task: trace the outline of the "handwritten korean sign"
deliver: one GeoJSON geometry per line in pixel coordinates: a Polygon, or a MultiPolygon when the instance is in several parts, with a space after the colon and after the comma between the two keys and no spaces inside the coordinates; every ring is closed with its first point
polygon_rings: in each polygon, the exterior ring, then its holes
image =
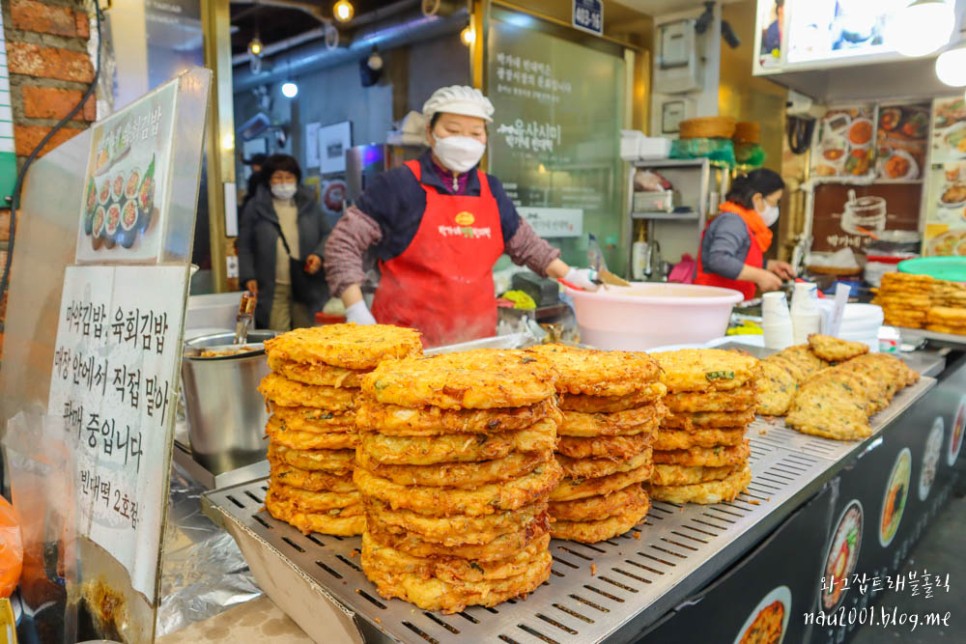
{"type": "Polygon", "coordinates": [[[104,547],[130,572],[133,587],[153,600],[163,512],[166,502],[167,459],[161,457],[170,447],[180,353],[179,339],[182,323],[187,272],[184,266],[142,267],[89,266],[67,268],[61,302],[48,413],[62,421],[67,440],[75,446],[81,535],[104,547]]]}
{"type": "Polygon", "coordinates": [[[574,237],[581,237],[583,233],[583,222],[584,214],[583,209],[527,207],[520,207],[518,211],[522,219],[528,222],[541,237],[551,238],[574,237]]]}

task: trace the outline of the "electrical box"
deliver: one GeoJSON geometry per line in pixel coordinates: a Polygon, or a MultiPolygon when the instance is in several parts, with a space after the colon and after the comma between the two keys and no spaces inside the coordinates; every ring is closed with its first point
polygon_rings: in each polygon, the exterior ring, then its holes
{"type": "Polygon", "coordinates": [[[654,88],[656,92],[668,94],[683,93],[701,89],[703,85],[704,65],[703,57],[698,50],[698,39],[695,29],[695,20],[688,19],[664,24],[658,27],[658,55],[656,60],[654,78],[654,88]]]}

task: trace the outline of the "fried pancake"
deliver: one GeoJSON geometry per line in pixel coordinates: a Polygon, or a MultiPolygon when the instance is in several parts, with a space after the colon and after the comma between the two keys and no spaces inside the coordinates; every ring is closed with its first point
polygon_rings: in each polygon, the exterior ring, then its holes
{"type": "Polygon", "coordinates": [[[803,383],[812,375],[812,371],[806,369],[789,359],[780,355],[780,353],[771,355],[761,362],[776,366],[787,372],[793,379],[798,386],[803,383]]]}
{"type": "Polygon", "coordinates": [[[335,475],[324,472],[303,470],[291,466],[277,459],[271,459],[270,464],[271,479],[286,486],[310,491],[343,493],[357,491],[350,475],[335,475]]]}
{"type": "Polygon", "coordinates": [[[551,398],[531,406],[506,408],[445,410],[437,407],[410,408],[393,405],[383,405],[363,396],[355,417],[361,431],[377,431],[385,435],[423,437],[457,433],[490,434],[517,431],[528,428],[543,420],[550,420],[559,424],[562,420],[561,412],[557,408],[555,400],[551,398]]]}
{"type": "Polygon", "coordinates": [[[319,386],[328,386],[340,388],[361,388],[361,378],[372,370],[354,370],[317,363],[303,363],[286,360],[281,358],[277,355],[268,355],[268,367],[274,372],[288,379],[305,384],[319,386]]]}
{"type": "Polygon", "coordinates": [[[351,474],[354,466],[355,450],[294,450],[281,445],[270,443],[268,449],[268,458],[303,470],[327,472],[333,474],[351,474]]]}
{"type": "Polygon", "coordinates": [[[558,427],[558,436],[586,437],[633,435],[647,433],[652,433],[667,414],[666,407],[661,403],[657,403],[625,411],[608,413],[588,413],[568,411],[562,413],[562,422],[558,427]]]}
{"type": "Polygon", "coordinates": [[[358,390],[308,385],[292,381],[274,373],[270,373],[262,381],[258,389],[268,402],[279,407],[309,407],[328,410],[334,412],[346,411],[354,408],[358,390]]]}
{"type": "Polygon", "coordinates": [[[547,514],[542,514],[539,518],[527,524],[517,531],[503,534],[483,544],[467,543],[444,545],[428,541],[419,535],[401,530],[391,530],[380,524],[375,516],[369,515],[366,530],[375,541],[414,556],[423,557],[457,557],[480,561],[493,561],[507,558],[541,539],[546,539],[549,543],[550,522],[547,514]]]}
{"type": "Polygon", "coordinates": [[[434,406],[446,409],[485,409],[528,406],[534,405],[554,396],[556,375],[552,368],[544,361],[522,350],[479,349],[469,351],[384,362],[363,380],[363,391],[380,403],[416,408],[434,406]]]}
{"type": "Polygon", "coordinates": [[[429,516],[402,509],[394,510],[384,503],[368,498],[365,502],[366,512],[372,523],[393,534],[413,534],[425,541],[443,546],[474,545],[485,545],[503,535],[517,532],[532,525],[545,525],[547,520],[547,502],[540,502],[511,511],[505,511],[483,516],[472,517],[460,514],[443,517],[429,516]]]}
{"type": "Polygon", "coordinates": [[[648,447],[637,455],[625,460],[607,459],[575,459],[562,455],[556,457],[563,469],[564,476],[571,479],[582,478],[596,478],[637,469],[651,463],[652,459],[651,448],[648,447]]]}
{"type": "Polygon", "coordinates": [[[798,385],[795,379],[788,371],[778,364],[765,360],[761,362],[762,374],[758,381],[758,413],[770,416],[781,416],[786,414],[798,389],[798,385]]]}
{"type": "Polygon", "coordinates": [[[611,413],[627,411],[653,405],[661,401],[667,390],[663,383],[650,383],[639,391],[626,396],[617,397],[595,396],[563,393],[558,396],[558,403],[561,410],[588,413],[611,413]]]}
{"type": "Polygon", "coordinates": [[[724,467],[746,462],[750,456],[750,445],[746,439],[742,444],[734,446],[720,446],[708,448],[696,447],[684,450],[664,451],[654,451],[653,456],[655,464],[679,465],[690,467],[724,467]]]}
{"type": "Polygon", "coordinates": [[[359,442],[358,434],[354,431],[350,433],[323,433],[296,431],[285,431],[277,419],[273,416],[269,420],[266,428],[266,432],[270,439],[277,444],[298,450],[327,449],[331,450],[350,449],[355,449],[359,442]]]}
{"type": "Polygon", "coordinates": [[[368,557],[369,566],[399,574],[416,575],[427,578],[434,577],[450,583],[496,581],[518,576],[530,566],[537,564],[545,557],[549,557],[548,544],[546,539],[537,540],[508,558],[480,563],[457,557],[416,557],[377,542],[369,535],[362,535],[362,552],[363,562],[368,557]]]}
{"type": "Polygon", "coordinates": [[[827,362],[823,360],[813,353],[807,344],[797,345],[786,348],[774,355],[779,356],[805,369],[807,376],[830,366],[827,362]]]}
{"type": "Polygon", "coordinates": [[[536,452],[543,453],[553,450],[556,444],[556,426],[551,420],[544,420],[527,429],[496,434],[451,434],[427,437],[409,437],[389,436],[368,432],[361,433],[359,448],[370,459],[386,465],[431,465],[439,463],[478,462],[504,458],[515,452],[536,452]]]}
{"type": "Polygon", "coordinates": [[[545,552],[521,574],[513,578],[483,582],[469,582],[449,583],[440,579],[387,571],[371,564],[370,560],[363,557],[362,564],[367,577],[374,583],[378,592],[385,598],[400,598],[424,610],[436,610],[449,614],[461,612],[469,605],[494,606],[507,600],[525,595],[533,591],[550,577],[552,561],[549,552],[545,552]]]}
{"type": "Polygon", "coordinates": [[[550,502],[571,501],[596,496],[606,495],[636,483],[640,483],[649,479],[654,466],[650,463],[638,469],[598,478],[582,479],[563,479],[550,495],[550,502]]]}
{"type": "Polygon", "coordinates": [[[272,405],[273,418],[287,431],[326,433],[354,433],[356,429],[356,412],[351,410],[339,413],[311,407],[287,407],[272,405]]]}
{"type": "Polygon", "coordinates": [[[553,538],[585,543],[596,543],[616,537],[625,533],[644,520],[650,509],[650,501],[642,489],[643,500],[626,506],[616,515],[595,521],[581,522],[574,522],[558,520],[552,523],[551,531],[553,538]]]}
{"type": "Polygon", "coordinates": [[[544,452],[514,452],[502,458],[487,461],[466,463],[451,463],[428,465],[386,465],[370,458],[366,450],[357,450],[357,464],[378,477],[386,479],[400,485],[434,487],[471,488],[501,482],[525,476],[554,456],[551,450],[544,452]]]}
{"type": "Polygon", "coordinates": [[[482,485],[472,490],[434,487],[399,485],[388,480],[380,478],[361,468],[355,468],[354,480],[362,495],[380,500],[394,509],[401,508],[432,516],[459,514],[481,516],[507,510],[512,510],[544,500],[561,479],[562,470],[555,460],[551,459],[525,477],[497,484],[482,485]]]}
{"type": "Polygon", "coordinates": [[[722,480],[733,474],[744,467],[744,465],[719,467],[693,467],[674,465],[656,464],[650,481],[651,485],[664,486],[678,486],[695,485],[706,482],[722,480]]]}
{"type": "Polygon", "coordinates": [[[622,460],[631,458],[645,451],[651,444],[656,433],[657,432],[628,436],[619,436],[592,438],[561,437],[557,446],[557,453],[575,459],[603,459],[622,460]]]}
{"type": "Polygon", "coordinates": [[[334,509],[323,513],[319,513],[303,510],[287,499],[281,499],[272,494],[270,490],[265,499],[266,510],[276,519],[288,523],[305,534],[314,532],[322,534],[341,536],[354,536],[364,534],[366,522],[365,514],[360,513],[352,514],[348,511],[355,508],[342,510],[334,509]]]}
{"type": "Polygon", "coordinates": [[[722,412],[729,411],[738,412],[752,410],[757,406],[757,392],[754,386],[748,386],[739,389],[724,391],[692,392],[688,393],[670,394],[663,399],[671,414],[677,415],[700,412],[722,412]]]}
{"type": "Polygon", "coordinates": [[[830,336],[818,334],[810,334],[808,338],[809,347],[814,354],[823,361],[834,363],[843,362],[865,354],[869,352],[869,347],[865,343],[844,340],[830,336]]]}
{"type": "Polygon", "coordinates": [[[268,495],[273,496],[276,502],[289,502],[292,508],[304,512],[310,512],[325,513],[332,510],[343,510],[342,516],[345,516],[345,509],[351,506],[358,506],[358,512],[362,511],[362,498],[358,491],[348,492],[314,492],[286,485],[274,479],[270,479],[268,495]]]}
{"type": "Polygon", "coordinates": [[[665,486],[649,485],[650,499],[682,504],[686,503],[707,504],[714,504],[733,500],[746,489],[752,479],[752,473],[749,466],[739,470],[722,480],[705,482],[699,484],[679,486],[665,486]]]}
{"type": "Polygon", "coordinates": [[[716,349],[685,349],[654,354],[664,373],[662,379],[671,393],[718,391],[724,391],[738,389],[753,381],[757,375],[759,361],[753,357],[736,352],[716,349]]]}
{"type": "Polygon", "coordinates": [[[607,351],[580,348],[561,344],[541,344],[527,350],[548,361],[558,373],[557,392],[606,397],[624,397],[637,393],[646,385],[659,380],[660,370],[655,360],[643,352],[607,351]]]}
{"type": "Polygon", "coordinates": [[[598,521],[617,515],[624,508],[635,503],[640,503],[648,497],[640,484],[634,483],[626,487],[605,495],[592,496],[572,501],[553,502],[549,504],[550,516],[557,521],[585,522],[598,521]]]}
{"type": "Polygon", "coordinates": [[[265,350],[270,359],[289,362],[314,364],[319,363],[346,369],[363,370],[374,369],[382,360],[403,358],[422,354],[421,335],[415,330],[387,325],[336,324],[297,329],[265,341],[265,350]]]}
{"type": "Polygon", "coordinates": [[[951,325],[949,326],[966,324],[966,309],[962,308],[945,307],[941,306],[935,306],[930,309],[927,316],[928,320],[937,323],[951,325]]]}
{"type": "Polygon", "coordinates": [[[661,422],[661,429],[679,429],[693,432],[708,429],[724,428],[731,429],[745,427],[755,420],[754,410],[749,409],[742,411],[705,412],[688,412],[676,414],[670,414],[661,422]]]}
{"type": "Polygon", "coordinates": [[[720,446],[733,446],[740,445],[744,442],[746,430],[745,426],[737,428],[712,428],[693,431],[661,428],[651,447],[656,451],[687,450],[693,448],[712,448],[720,446]]]}

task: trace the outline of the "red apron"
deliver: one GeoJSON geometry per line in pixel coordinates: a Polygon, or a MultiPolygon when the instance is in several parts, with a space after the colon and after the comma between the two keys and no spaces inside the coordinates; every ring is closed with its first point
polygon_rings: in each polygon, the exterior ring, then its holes
{"type": "MultiPolygon", "coordinates": [[[[755,282],[729,279],[713,273],[704,272],[701,253],[704,237],[710,225],[710,221],[702,233],[697,262],[697,273],[694,283],[699,285],[712,286],[727,288],[741,292],[746,300],[752,299],[757,291],[755,282]]],[[[750,248],[743,263],[758,268],[764,268],[764,258],[763,253],[749,227],[745,224],[750,240],[750,248]]]]}
{"type": "Polygon", "coordinates": [[[387,262],[380,261],[381,280],[374,299],[372,312],[378,322],[419,329],[423,334],[424,343],[431,347],[493,336],[496,332],[497,310],[492,271],[494,265],[505,250],[498,206],[490,190],[485,173],[477,172],[480,184],[480,196],[445,195],[422,183],[420,163],[414,160],[405,164],[420,182],[426,194],[426,208],[415,236],[405,252],[387,262]]]}

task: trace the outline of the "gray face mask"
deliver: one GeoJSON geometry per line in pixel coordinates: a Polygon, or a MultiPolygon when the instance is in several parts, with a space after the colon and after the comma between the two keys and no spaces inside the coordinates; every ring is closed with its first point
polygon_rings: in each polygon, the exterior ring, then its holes
{"type": "Polygon", "coordinates": [[[297,191],[297,184],[293,183],[283,183],[281,184],[273,184],[271,187],[271,192],[276,199],[283,200],[289,200],[293,198],[297,191]]]}

